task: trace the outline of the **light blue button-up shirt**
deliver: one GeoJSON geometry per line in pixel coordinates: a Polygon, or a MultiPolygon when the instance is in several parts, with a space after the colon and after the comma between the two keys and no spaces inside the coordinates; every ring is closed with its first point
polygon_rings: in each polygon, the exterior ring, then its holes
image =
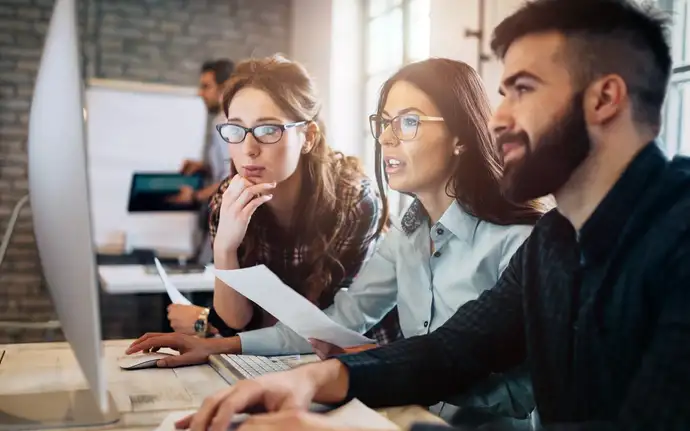
{"type": "MultiPolygon", "coordinates": [[[[324,311],[333,321],[364,334],[397,304],[402,333],[406,338],[429,333],[439,328],[465,303],[478,297],[481,292],[493,287],[514,253],[531,232],[532,226],[520,225],[501,226],[479,220],[465,212],[457,202],[452,203],[437,223],[431,226],[420,202],[415,200],[399,222],[394,222],[391,229],[379,243],[375,253],[362,269],[350,287],[337,293],[333,305],[324,311]],[[429,247],[433,243],[433,253],[429,247]]],[[[272,327],[240,333],[243,354],[271,355],[312,352],[312,345],[279,322],[272,327]]]]}

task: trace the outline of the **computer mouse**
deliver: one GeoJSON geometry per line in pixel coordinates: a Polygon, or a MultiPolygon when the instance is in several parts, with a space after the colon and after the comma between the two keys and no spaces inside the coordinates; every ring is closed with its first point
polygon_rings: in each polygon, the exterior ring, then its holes
{"type": "Polygon", "coordinates": [[[124,370],[133,370],[149,368],[155,368],[158,360],[171,356],[169,353],[153,352],[151,353],[141,353],[122,356],[117,359],[117,365],[124,370]]]}

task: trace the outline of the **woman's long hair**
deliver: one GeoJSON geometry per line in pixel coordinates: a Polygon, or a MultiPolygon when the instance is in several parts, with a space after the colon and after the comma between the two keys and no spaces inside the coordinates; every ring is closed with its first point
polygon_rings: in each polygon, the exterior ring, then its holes
{"type": "MultiPolygon", "coordinates": [[[[313,80],[302,66],[279,55],[266,58],[249,60],[239,63],[224,90],[222,106],[227,117],[230,102],[241,89],[250,87],[266,92],[284,113],[295,121],[307,121],[316,123],[318,131],[310,151],[302,154],[298,169],[302,170],[303,182],[298,202],[293,203],[296,213],[293,217],[294,222],[288,234],[289,242],[300,248],[305,247],[308,251],[304,264],[304,271],[299,271],[307,280],[293,280],[294,288],[313,302],[332,301],[332,292],[324,291],[345,276],[344,267],[333,251],[334,242],[345,227],[346,214],[352,209],[338,197],[338,187],[359,187],[364,174],[359,160],[333,150],[326,142],[324,127],[319,117],[320,105],[313,80]]],[[[257,232],[260,228],[260,224],[270,220],[270,213],[263,206],[258,209],[248,227],[239,257],[242,264],[250,264],[257,259],[257,232]]],[[[384,198],[384,213],[377,231],[368,241],[378,236],[386,220],[387,208],[384,198]]],[[[285,278],[291,278],[291,268],[285,268],[285,278]]],[[[231,176],[236,174],[235,167],[231,164],[231,176]]]]}
{"type": "MultiPolygon", "coordinates": [[[[434,58],[406,65],[385,82],[381,90],[377,109],[379,116],[383,111],[389,92],[396,82],[403,81],[413,84],[427,95],[438,108],[451,135],[458,138],[462,148],[461,154],[456,157],[452,176],[446,187],[446,192],[458,202],[466,212],[478,218],[499,225],[534,224],[547,208],[539,201],[516,203],[505,198],[501,192],[500,183],[503,173],[503,163],[488,126],[491,115],[490,103],[480,77],[475,70],[465,63],[447,59],[434,58]]],[[[385,172],[382,161],[380,144],[376,142],[376,176],[379,188],[383,197],[385,172]]]]}

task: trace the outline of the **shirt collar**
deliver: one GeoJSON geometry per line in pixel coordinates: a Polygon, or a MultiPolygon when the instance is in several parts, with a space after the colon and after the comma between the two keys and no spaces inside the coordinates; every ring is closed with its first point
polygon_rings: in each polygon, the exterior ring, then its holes
{"type": "MultiPolygon", "coordinates": [[[[462,209],[461,205],[455,200],[454,200],[439,219],[438,224],[442,225],[446,228],[458,238],[470,242],[473,240],[479,220],[462,209]]],[[[400,228],[407,236],[411,236],[420,226],[428,220],[428,215],[426,211],[419,200],[415,199],[403,216],[400,223],[400,228]]]]}
{"type": "Polygon", "coordinates": [[[642,149],[629,165],[615,184],[582,227],[578,235],[582,256],[586,262],[596,262],[605,257],[619,238],[625,225],[626,216],[633,211],[648,185],[653,182],[657,175],[667,163],[667,158],[653,141],[642,149]]]}

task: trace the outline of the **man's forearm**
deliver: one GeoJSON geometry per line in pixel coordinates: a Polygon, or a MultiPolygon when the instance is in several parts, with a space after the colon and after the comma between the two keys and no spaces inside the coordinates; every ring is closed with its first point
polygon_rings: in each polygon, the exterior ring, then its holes
{"type": "MultiPolygon", "coordinates": [[[[251,302],[246,298],[220,280],[216,278],[214,288],[213,305],[216,312],[221,319],[230,327],[237,330],[244,328],[250,322],[253,312],[253,308],[251,302]]],[[[232,253],[221,258],[215,257],[214,262],[216,268],[226,270],[239,269],[239,265],[236,253],[232,253]]]]}

